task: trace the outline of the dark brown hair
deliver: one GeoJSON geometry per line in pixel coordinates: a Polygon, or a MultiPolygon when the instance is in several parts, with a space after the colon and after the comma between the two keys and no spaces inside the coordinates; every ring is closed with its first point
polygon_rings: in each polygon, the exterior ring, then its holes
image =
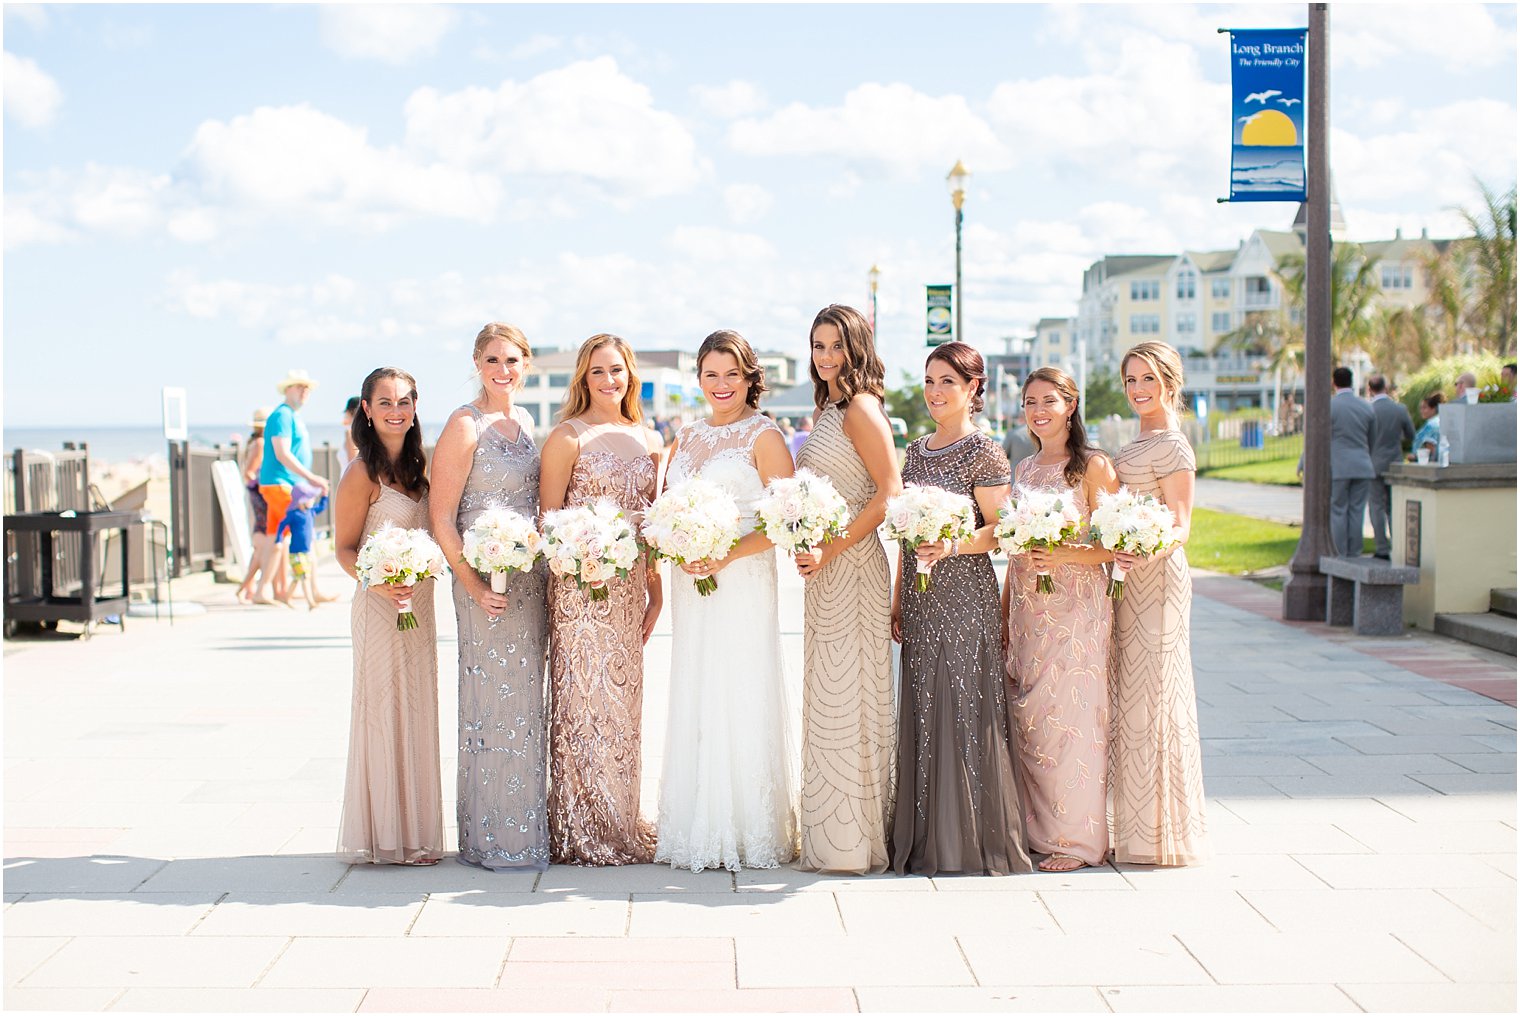
{"type": "Polygon", "coordinates": [[[377,483],[388,481],[391,485],[409,493],[424,493],[428,490],[427,463],[424,450],[420,417],[416,416],[417,391],[415,379],[408,373],[395,367],[382,367],[374,370],[366,377],[361,388],[362,404],[354,416],[350,430],[357,449],[357,457],[362,460],[371,481],[377,483]],[[393,461],[380,439],[366,409],[374,396],[374,391],[379,382],[386,379],[395,379],[408,386],[414,409],[413,423],[405,435],[399,456],[393,461]]]}
{"type": "Polygon", "coordinates": [[[937,359],[944,362],[965,381],[975,383],[969,407],[972,415],[983,411],[986,382],[986,373],[983,357],[975,348],[964,342],[952,341],[934,348],[926,359],[925,367],[937,359]]]}
{"type": "Polygon", "coordinates": [[[1439,391],[1435,391],[1421,401],[1428,407],[1434,410],[1438,410],[1445,400],[1444,394],[1439,391]]]}
{"type": "Polygon", "coordinates": [[[749,387],[746,396],[746,404],[752,408],[758,408],[761,395],[767,390],[764,373],[751,346],[739,333],[731,330],[717,330],[705,338],[697,354],[697,371],[700,379],[703,359],[711,353],[727,353],[735,358],[749,387]]]}
{"type": "MultiPolygon", "coordinates": [[[[1087,444],[1087,434],[1080,403],[1080,393],[1073,378],[1057,367],[1047,366],[1032,371],[1025,381],[1021,393],[1021,402],[1031,383],[1042,381],[1052,384],[1060,396],[1072,406],[1072,411],[1068,419],[1068,434],[1066,444],[1068,458],[1063,470],[1063,475],[1069,486],[1076,487],[1083,481],[1089,460],[1095,451],[1087,444]]],[[[1042,448],[1042,443],[1031,426],[1030,435],[1037,449],[1042,448]]],[[[1026,406],[1024,413],[1026,421],[1032,415],[1026,406]]]]}
{"type": "Polygon", "coordinates": [[[873,329],[862,313],[848,305],[832,304],[818,311],[809,333],[809,372],[814,384],[815,406],[822,408],[828,397],[828,384],[820,379],[813,364],[811,350],[813,336],[821,324],[833,325],[841,336],[847,360],[840,371],[836,382],[841,394],[837,407],[845,409],[855,394],[865,393],[884,399],[885,368],[875,349],[873,329]]]}

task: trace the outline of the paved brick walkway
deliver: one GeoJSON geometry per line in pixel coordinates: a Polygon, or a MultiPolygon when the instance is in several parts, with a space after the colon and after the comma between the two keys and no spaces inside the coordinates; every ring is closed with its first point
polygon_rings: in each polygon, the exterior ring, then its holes
{"type": "MultiPolygon", "coordinates": [[[[621,869],[554,868],[542,876],[493,875],[447,861],[434,869],[350,868],[331,859],[343,779],[350,683],[346,607],[312,613],[238,607],[219,589],[206,616],[101,633],[90,642],[6,646],[4,1000],[7,1009],[160,1010],[974,1010],[1143,1011],[1228,1010],[1515,1010],[1515,708],[1455,683],[1495,680],[1469,649],[1430,635],[1363,641],[1262,616],[1263,590],[1237,580],[1199,574],[1193,632],[1214,860],[1205,867],[1170,871],[1115,864],[1071,874],[983,878],[828,878],[788,870],[691,874],[650,866],[621,869]]],[[[650,643],[646,798],[658,771],[669,620],[650,643]]],[[[783,638],[791,662],[800,660],[800,584],[783,570],[783,638]]],[[[442,691],[444,772],[452,771],[454,696],[447,677],[442,691]]],[[[455,646],[448,636],[438,646],[448,675],[455,646]]]]}

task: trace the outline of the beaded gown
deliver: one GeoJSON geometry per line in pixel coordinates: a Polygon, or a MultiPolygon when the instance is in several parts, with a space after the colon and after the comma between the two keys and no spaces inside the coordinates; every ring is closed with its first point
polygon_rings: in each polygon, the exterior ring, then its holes
{"type": "MultiPolygon", "coordinates": [[[[1111,833],[1115,861],[1175,866],[1196,863],[1208,857],[1201,752],[1190,645],[1191,577],[1185,551],[1180,548],[1161,561],[1144,560],[1127,575],[1124,597],[1115,605],[1110,680],[1112,723],[1110,747],[1111,833]]],[[[1125,446],[1114,460],[1119,480],[1132,491],[1163,499],[1159,480],[1174,473],[1196,469],[1192,448],[1183,434],[1168,429],[1144,435],[1125,446]]]]}
{"type": "MultiPolygon", "coordinates": [[[[884,872],[888,864],[887,834],[892,802],[893,750],[895,735],[890,625],[891,603],[890,570],[882,543],[873,533],[856,543],[808,580],[804,588],[804,682],[799,869],[856,874],[884,872]]],[[[844,426],[845,411],[832,403],[824,407],[797,457],[797,465],[829,478],[855,517],[878,491],[844,426]]]]}
{"type": "MultiPolygon", "coordinates": [[[[1016,767],[1029,848],[1038,853],[1072,855],[1093,866],[1104,862],[1108,847],[1106,792],[1109,712],[1108,670],[1111,611],[1104,568],[1099,564],[1060,563],[1051,572],[1053,593],[1036,592],[1037,571],[1023,554],[1010,557],[1010,724],[1015,735],[1016,767]]],[[[1069,492],[1082,514],[1082,542],[1091,510],[1079,483],[1074,489],[1065,481],[1064,463],[1041,464],[1032,456],[1021,461],[1015,471],[1016,487],[1069,492]]]]}
{"type": "MultiPolygon", "coordinates": [[[[900,874],[973,873],[1000,874],[1031,871],[1014,773],[1001,644],[1000,597],[995,573],[987,554],[959,555],[936,563],[927,592],[915,591],[916,556],[903,544],[904,571],[900,581],[902,637],[896,797],[891,847],[892,868],[900,874]]],[[[977,487],[1009,484],[1009,466],[999,445],[977,432],[938,450],[929,449],[927,436],[909,445],[903,472],[904,483],[934,485],[973,499],[977,487]]],[[[975,526],[986,524],[977,505],[975,526]]]]}
{"type": "MultiPolygon", "coordinates": [[[[696,871],[712,868],[775,868],[795,857],[796,817],[793,801],[795,757],[783,676],[777,600],[776,553],[770,550],[735,560],[716,573],[717,589],[706,597],[698,594],[693,578],[672,565],[668,586],[672,608],[672,658],[669,689],[669,717],[658,808],[656,861],[696,871]]],[[[754,507],[764,491],[755,462],[754,444],[762,432],[778,428],[768,419],[758,414],[718,427],[698,419],[681,430],[668,472],[671,485],[698,475],[728,490],[740,507],[742,533],[755,529],[754,507]]]]}
{"type": "MultiPolygon", "coordinates": [[[[626,577],[607,582],[608,599],[597,601],[570,579],[549,578],[551,712],[549,818],[551,858],[554,863],[613,865],[648,862],[653,859],[654,835],[651,825],[640,817],[641,729],[643,694],[643,620],[647,598],[644,566],[639,562],[626,577]]],[[[609,425],[592,427],[572,419],[579,447],[566,492],[566,508],[606,499],[616,503],[637,529],[655,491],[656,471],[641,427],[609,425]]]]}
{"type": "MultiPolygon", "coordinates": [[[[351,608],[353,655],[353,694],[348,758],[337,857],[347,863],[407,863],[442,857],[444,842],[439,758],[436,629],[432,584],[428,584],[411,602],[417,628],[398,632],[395,602],[361,587],[355,590],[351,608]]],[[[376,501],[369,506],[364,525],[366,539],[388,521],[402,528],[428,528],[427,496],[417,503],[400,491],[382,484],[376,501]]]]}
{"type": "MultiPolygon", "coordinates": [[[[540,561],[531,572],[510,574],[506,591],[509,606],[493,621],[457,580],[452,588],[458,624],[459,661],[458,861],[491,869],[546,869],[549,863],[546,796],[547,772],[545,693],[545,654],[547,639],[546,568],[540,561]]],[[[477,432],[477,446],[458,509],[457,525],[461,533],[487,508],[510,508],[536,521],[539,505],[539,455],[533,440],[531,419],[520,406],[512,414],[520,432],[509,441],[498,425],[486,425],[478,408],[467,404],[477,432]]]]}

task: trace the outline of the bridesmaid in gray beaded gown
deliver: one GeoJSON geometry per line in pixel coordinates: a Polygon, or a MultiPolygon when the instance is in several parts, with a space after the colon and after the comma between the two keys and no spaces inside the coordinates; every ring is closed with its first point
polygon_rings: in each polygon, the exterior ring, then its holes
{"type": "Polygon", "coordinates": [[[937,430],[908,446],[903,473],[904,484],[933,485],[970,498],[976,506],[976,535],[969,541],[926,544],[915,553],[903,544],[892,612],[893,634],[902,643],[898,737],[897,795],[891,845],[892,868],[899,874],[1005,874],[1030,871],[1006,708],[998,582],[987,554],[997,545],[992,532],[997,508],[1009,495],[1010,466],[999,445],[979,431],[970,417],[981,409],[986,374],[980,354],[962,342],[936,346],[925,367],[925,400],[937,430]],[[929,590],[915,591],[914,574],[923,563],[933,565],[929,590]]]}
{"type": "Polygon", "coordinates": [[[547,816],[547,739],[545,697],[545,657],[548,629],[545,570],[541,563],[530,573],[512,573],[504,593],[496,594],[481,576],[462,562],[462,532],[487,508],[510,508],[536,521],[539,508],[539,458],[528,413],[512,401],[529,366],[530,346],[520,330],[510,325],[488,324],[476,338],[473,358],[483,386],[479,398],[454,412],[438,441],[432,463],[433,529],[453,569],[459,648],[458,861],[495,870],[545,870],[549,863],[547,816]]]}

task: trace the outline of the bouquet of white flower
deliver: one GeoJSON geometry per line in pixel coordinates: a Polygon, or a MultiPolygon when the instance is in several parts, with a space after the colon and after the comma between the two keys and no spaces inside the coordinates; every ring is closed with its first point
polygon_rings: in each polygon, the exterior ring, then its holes
{"type": "MultiPolygon", "coordinates": [[[[694,477],[668,488],[645,512],[642,534],[656,555],[678,565],[705,559],[724,559],[741,538],[739,509],[733,497],[721,486],[699,477],[694,477]]],[[[705,576],[695,580],[699,594],[709,595],[718,587],[714,576],[705,576]]]]}
{"type": "MultiPolygon", "coordinates": [[[[999,548],[1010,555],[1025,552],[1036,546],[1051,549],[1075,537],[1081,525],[1080,513],[1069,493],[1020,487],[1002,508],[994,531],[999,548]]],[[[1041,571],[1037,574],[1036,592],[1051,593],[1055,589],[1049,572],[1041,571]]]]}
{"type": "MultiPolygon", "coordinates": [[[[1165,505],[1149,495],[1138,495],[1123,487],[1116,493],[1101,492],[1090,521],[1092,535],[1107,550],[1151,557],[1179,541],[1174,516],[1165,505]]],[[[1112,570],[1107,594],[1115,600],[1122,599],[1126,571],[1115,562],[1112,570]]]]}
{"type": "MultiPolygon", "coordinates": [[[[368,539],[358,552],[355,569],[363,587],[379,584],[414,586],[423,580],[441,575],[448,566],[441,549],[424,529],[404,529],[387,522],[368,539]]],[[[397,631],[416,629],[417,622],[409,597],[398,602],[397,631]]]]}
{"type": "Polygon", "coordinates": [[[543,540],[529,519],[512,509],[496,508],[481,513],[463,534],[463,559],[466,564],[480,573],[488,575],[493,593],[505,593],[508,575],[512,572],[525,572],[530,570],[540,555],[543,540]]]}
{"type": "Polygon", "coordinates": [[[600,601],[608,598],[607,582],[614,577],[626,577],[637,561],[640,553],[636,534],[631,524],[616,504],[606,499],[599,499],[591,503],[546,513],[543,519],[544,553],[550,570],[554,575],[575,581],[578,587],[589,590],[591,599],[600,601]]]}
{"type": "Polygon", "coordinates": [[[773,543],[790,555],[806,552],[837,537],[846,536],[850,515],[847,503],[828,479],[804,468],[798,470],[793,477],[779,477],[772,480],[756,507],[757,526],[773,543]]]}
{"type": "MultiPolygon", "coordinates": [[[[906,542],[913,551],[923,544],[949,540],[961,541],[971,539],[974,534],[975,512],[973,502],[968,498],[932,485],[907,484],[902,493],[886,502],[883,528],[888,539],[906,542]]],[[[915,590],[925,593],[930,587],[931,564],[917,561],[915,556],[916,569],[915,590]]]]}

